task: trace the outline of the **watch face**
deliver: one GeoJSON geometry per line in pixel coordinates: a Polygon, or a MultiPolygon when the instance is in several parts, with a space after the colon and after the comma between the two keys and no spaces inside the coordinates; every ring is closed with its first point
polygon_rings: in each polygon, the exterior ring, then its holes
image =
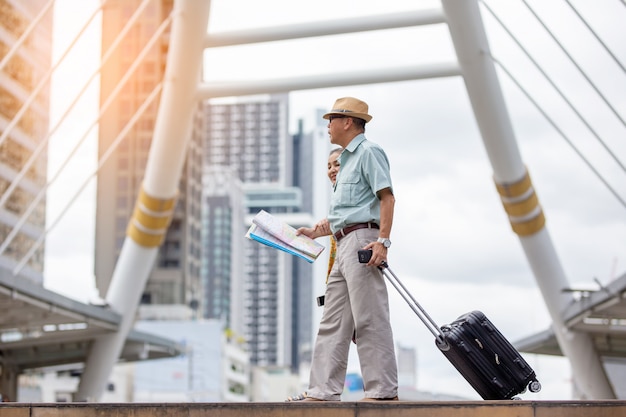
{"type": "Polygon", "coordinates": [[[389,248],[391,245],[391,241],[389,239],[383,238],[378,238],[377,240],[378,242],[383,244],[384,247],[389,248]]]}

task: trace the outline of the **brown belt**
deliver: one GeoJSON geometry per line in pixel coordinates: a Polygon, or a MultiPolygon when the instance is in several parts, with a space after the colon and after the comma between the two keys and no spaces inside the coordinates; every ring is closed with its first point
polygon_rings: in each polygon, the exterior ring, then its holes
{"type": "Polygon", "coordinates": [[[360,223],[354,224],[347,226],[340,230],[335,233],[334,235],[337,241],[341,240],[344,237],[348,234],[354,231],[359,229],[368,228],[379,229],[378,224],[370,222],[365,223],[360,223]]]}

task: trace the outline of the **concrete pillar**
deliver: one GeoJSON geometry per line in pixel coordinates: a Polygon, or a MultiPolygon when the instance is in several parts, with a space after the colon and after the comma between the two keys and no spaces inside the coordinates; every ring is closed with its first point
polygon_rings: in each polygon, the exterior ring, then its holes
{"type": "Polygon", "coordinates": [[[20,373],[18,368],[9,364],[3,363],[0,367],[0,393],[2,397],[1,400],[2,402],[11,401],[18,401],[17,395],[18,379],[20,373]]]}
{"type": "MultiPolygon", "coordinates": [[[[589,335],[572,331],[565,325],[562,313],[572,300],[572,295],[563,293],[562,289],[570,287],[545,225],[545,217],[527,171],[521,159],[504,99],[493,63],[477,0],[442,0],[444,11],[470,100],[488,156],[494,170],[494,180],[514,232],[518,235],[525,253],[552,319],[555,333],[561,349],[570,362],[575,382],[585,399],[614,399],[615,395],[600,358],[589,335]]],[[[525,312],[520,311],[521,320],[525,312]]]]}
{"type": "Polygon", "coordinates": [[[120,354],[127,336],[133,326],[140,298],[173,214],[179,182],[187,152],[187,146],[190,140],[193,116],[197,103],[197,92],[200,79],[204,46],[203,42],[207,31],[210,0],[176,0],[174,4],[173,19],[163,90],[142,188],[127,230],[127,235],[107,293],[106,300],[111,308],[123,316],[117,332],[101,336],[94,341],[88,356],[75,399],[77,401],[98,401],[103,392],[112,369],[120,354]]]}

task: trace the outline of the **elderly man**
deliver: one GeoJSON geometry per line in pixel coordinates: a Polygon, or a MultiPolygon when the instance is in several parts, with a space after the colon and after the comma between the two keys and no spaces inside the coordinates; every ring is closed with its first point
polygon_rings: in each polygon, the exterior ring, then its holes
{"type": "Polygon", "coordinates": [[[383,148],[365,138],[365,126],[372,118],[366,103],[353,97],[337,99],[331,111],[322,116],[327,119],[330,142],[343,148],[340,158],[341,167],[334,184],[328,216],[313,227],[298,229],[298,233],[314,238],[333,234],[337,241],[337,256],[329,276],[325,296],[325,306],[314,349],[308,391],[287,401],[338,401],[343,390],[350,344],[354,329],[364,385],[365,401],[397,400],[397,371],[386,284],[378,266],[387,259],[393,218],[395,200],[392,190],[389,162],[383,148]],[[360,248],[372,250],[371,260],[366,264],[359,263],[357,252],[360,248]]]}

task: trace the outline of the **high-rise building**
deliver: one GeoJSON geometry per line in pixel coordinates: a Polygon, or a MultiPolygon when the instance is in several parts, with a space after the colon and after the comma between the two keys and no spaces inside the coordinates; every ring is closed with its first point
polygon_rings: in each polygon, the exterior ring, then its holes
{"type": "Polygon", "coordinates": [[[203,317],[221,319],[226,326],[233,329],[233,323],[239,322],[241,315],[241,305],[235,304],[238,299],[237,294],[241,293],[241,280],[232,278],[243,276],[244,267],[243,256],[243,251],[245,228],[242,220],[245,214],[243,205],[244,191],[241,182],[235,172],[227,166],[207,166],[204,170],[204,191],[202,221],[202,261],[201,265],[202,295],[199,301],[203,317]]]}
{"type": "Polygon", "coordinates": [[[398,383],[400,387],[407,387],[416,388],[417,384],[417,361],[416,348],[398,345],[396,347],[396,352],[398,367],[398,383]]]}
{"type": "Polygon", "coordinates": [[[177,340],[185,349],[184,355],[174,358],[168,358],[157,361],[147,361],[135,364],[132,402],[244,402],[250,399],[250,368],[247,355],[234,338],[223,330],[221,321],[215,320],[172,320],[158,321],[150,320],[137,322],[137,328],[150,333],[177,340]]]}
{"type": "Polygon", "coordinates": [[[203,268],[203,281],[207,287],[205,318],[226,317],[228,326],[246,339],[252,365],[273,366],[288,366],[297,371],[301,360],[310,355],[313,299],[311,286],[312,267],[304,262],[243,238],[245,230],[235,233],[228,239],[223,239],[228,231],[237,229],[225,219],[230,215],[233,223],[239,223],[237,227],[249,227],[251,216],[262,209],[279,216],[289,216],[286,221],[295,226],[312,224],[311,216],[303,212],[303,195],[311,194],[311,189],[302,189],[300,178],[311,178],[310,163],[302,158],[301,134],[291,138],[288,132],[288,96],[284,94],[264,97],[244,98],[227,103],[206,103],[204,110],[206,125],[204,150],[205,172],[208,168],[223,175],[228,172],[241,186],[228,185],[220,187],[208,186],[216,180],[205,182],[205,213],[203,217],[206,240],[203,247],[207,269],[203,268]],[[234,198],[239,198],[248,220],[234,215],[234,198]],[[230,293],[229,300],[223,297],[230,293]]]}
{"type": "Polygon", "coordinates": [[[213,103],[205,105],[204,111],[207,122],[204,150],[204,166],[230,166],[235,172],[242,183],[273,183],[283,185],[290,185],[293,171],[292,164],[292,148],[288,132],[288,94],[280,94],[267,97],[244,98],[232,103],[213,103]]]}
{"type": "Polygon", "coordinates": [[[52,15],[49,11],[43,17],[21,41],[30,24],[44,8],[48,0],[0,0],[0,202],[0,268],[13,269],[27,259],[26,264],[21,268],[20,275],[38,284],[43,284],[44,250],[42,245],[30,256],[28,252],[35,247],[35,241],[45,232],[45,198],[37,200],[37,196],[46,184],[47,172],[47,145],[38,150],[39,146],[47,139],[49,120],[49,84],[42,84],[44,88],[38,88],[51,68],[52,15]],[[24,223],[17,229],[17,223],[24,223]]]}
{"type": "MultiPolygon", "coordinates": [[[[163,79],[167,55],[169,28],[148,48],[156,30],[169,15],[173,6],[173,0],[148,1],[144,9],[139,9],[141,0],[110,0],[103,4],[102,25],[102,45],[103,57],[107,56],[101,72],[101,107],[104,112],[99,124],[99,156],[107,151],[154,89],[163,79]],[[147,51],[135,71],[130,71],[145,47],[147,51]],[[119,36],[122,40],[117,47],[113,47],[119,36]],[[124,26],[133,21],[129,31],[124,26]],[[138,13],[138,18],[134,21],[134,13],[138,13]],[[128,72],[130,77],[123,82],[128,72]]],[[[175,212],[142,297],[140,312],[165,305],[187,308],[187,317],[196,316],[197,296],[200,291],[200,233],[202,162],[196,123],[181,179],[175,212]]],[[[102,296],[105,296],[126,234],[126,229],[141,187],[153,134],[158,105],[156,99],[132,126],[98,175],[95,256],[96,285],[102,296]]]]}
{"type": "MultiPolygon", "coordinates": [[[[263,245],[251,240],[246,240],[244,247],[245,270],[242,297],[244,334],[248,342],[251,363],[264,366],[276,365],[281,366],[289,366],[295,373],[299,368],[301,361],[309,361],[311,353],[313,293],[312,288],[313,266],[301,259],[263,245]]],[[[262,209],[274,214],[280,219],[296,228],[310,225],[314,222],[310,213],[302,213],[294,208],[301,206],[301,190],[295,187],[275,187],[250,184],[246,194],[246,207],[249,212],[245,226],[250,226],[252,217],[262,209]]]]}

